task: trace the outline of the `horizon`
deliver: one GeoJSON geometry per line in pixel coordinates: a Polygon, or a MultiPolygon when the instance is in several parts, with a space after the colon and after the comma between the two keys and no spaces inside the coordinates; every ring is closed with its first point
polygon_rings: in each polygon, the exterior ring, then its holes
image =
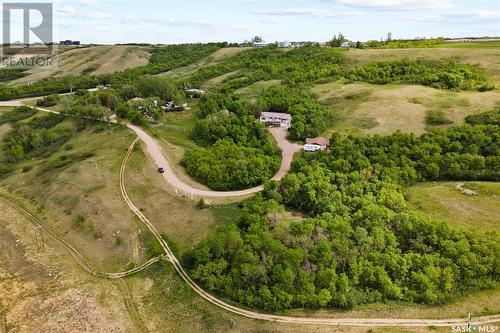
{"type": "Polygon", "coordinates": [[[222,42],[239,43],[260,35],[265,42],[286,41],[327,41],[340,32],[353,41],[361,41],[385,39],[390,31],[394,39],[435,38],[439,37],[456,38],[496,36],[500,35],[500,4],[493,0],[466,1],[454,0],[337,0],[283,1],[242,0],[236,3],[225,0],[193,1],[165,1],[153,0],[142,4],[129,0],[122,1],[80,0],[55,0],[54,5],[54,41],[71,39],[80,41],[85,44],[129,44],[133,43],[168,44],[222,42]]]}

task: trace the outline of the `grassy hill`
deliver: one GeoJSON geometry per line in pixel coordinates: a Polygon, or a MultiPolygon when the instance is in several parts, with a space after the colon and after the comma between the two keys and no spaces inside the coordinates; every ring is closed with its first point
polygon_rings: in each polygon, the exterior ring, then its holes
{"type": "Polygon", "coordinates": [[[97,75],[122,71],[126,69],[145,65],[149,62],[150,54],[150,48],[141,46],[116,46],[94,46],[83,48],[76,48],[60,53],[58,60],[58,66],[55,72],[43,70],[32,70],[29,75],[17,80],[12,83],[16,84],[31,80],[38,80],[50,76],[76,75],[81,74],[97,75]]]}

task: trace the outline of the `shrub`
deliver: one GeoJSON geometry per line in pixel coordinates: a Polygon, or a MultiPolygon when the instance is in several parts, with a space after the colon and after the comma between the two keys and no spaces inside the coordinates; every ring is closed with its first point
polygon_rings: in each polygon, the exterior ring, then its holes
{"type": "Polygon", "coordinates": [[[14,123],[31,117],[37,113],[36,109],[26,106],[20,106],[18,107],[17,107],[12,110],[0,114],[0,126],[1,124],[10,123],[8,122],[14,123]]]}
{"type": "Polygon", "coordinates": [[[426,113],[426,123],[429,125],[445,125],[453,123],[453,121],[447,118],[442,110],[427,110],[426,113]]]}
{"type": "Polygon", "coordinates": [[[85,226],[85,219],[82,215],[78,214],[74,219],[74,221],[75,227],[81,231],[84,230],[85,226]]]}

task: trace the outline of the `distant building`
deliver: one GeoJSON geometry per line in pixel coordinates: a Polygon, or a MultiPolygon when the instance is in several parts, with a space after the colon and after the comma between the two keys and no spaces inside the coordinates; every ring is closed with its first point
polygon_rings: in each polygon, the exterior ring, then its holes
{"type": "Polygon", "coordinates": [[[283,113],[267,112],[263,112],[260,116],[260,122],[264,123],[269,126],[289,127],[291,125],[292,117],[290,114],[283,113]]]}
{"type": "Polygon", "coordinates": [[[343,42],[342,44],[341,42],[341,47],[344,48],[355,48],[356,46],[356,42],[343,42]]]}
{"type": "Polygon", "coordinates": [[[283,48],[291,48],[292,46],[291,42],[285,41],[281,41],[283,42],[278,42],[278,47],[283,48]]]}
{"type": "Polygon", "coordinates": [[[257,47],[261,48],[262,47],[266,47],[270,45],[270,43],[262,42],[254,42],[253,45],[253,47],[257,47]]]}
{"type": "Polygon", "coordinates": [[[64,46],[80,46],[81,44],[81,42],[80,41],[64,40],[65,41],[61,41],[60,40],[59,45],[64,46]]]}

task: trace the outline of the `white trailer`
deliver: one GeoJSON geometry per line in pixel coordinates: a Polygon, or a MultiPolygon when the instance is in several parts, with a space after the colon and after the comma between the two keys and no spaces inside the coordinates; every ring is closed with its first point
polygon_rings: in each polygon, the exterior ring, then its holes
{"type": "Polygon", "coordinates": [[[306,144],[303,149],[304,149],[305,152],[316,152],[322,150],[322,146],[315,144],[306,144]]]}

